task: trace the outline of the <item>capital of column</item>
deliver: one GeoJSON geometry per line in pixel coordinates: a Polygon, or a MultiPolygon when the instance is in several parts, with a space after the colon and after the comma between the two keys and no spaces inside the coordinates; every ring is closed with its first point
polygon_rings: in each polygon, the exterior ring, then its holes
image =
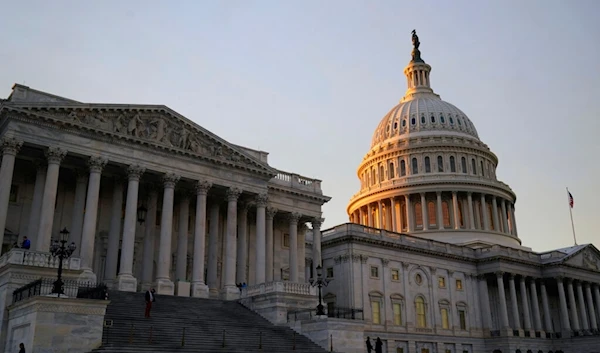
{"type": "Polygon", "coordinates": [[[453,197],[457,195],[459,193],[456,191],[451,191],[453,197]]]}
{"type": "Polygon", "coordinates": [[[467,192],[467,196],[470,197],[472,197],[473,192],[472,194],[472,192],[467,192]]]}
{"type": "Polygon", "coordinates": [[[496,271],[495,274],[497,278],[503,278],[504,272],[502,271],[496,271]]]}
{"type": "Polygon", "coordinates": [[[476,276],[476,277],[479,281],[486,280],[486,275],[484,274],[479,274],[477,275],[476,276]]]}
{"type": "Polygon", "coordinates": [[[492,200],[495,205],[497,201],[497,197],[494,195],[492,195],[492,200]]]}
{"type": "Polygon", "coordinates": [[[436,191],[436,196],[439,197],[443,194],[442,193],[441,191],[436,191]]]}
{"type": "Polygon", "coordinates": [[[145,167],[143,167],[139,165],[134,164],[129,166],[127,170],[128,180],[133,181],[139,181],[141,177],[141,176],[145,171],[145,167]]]}
{"type": "Polygon", "coordinates": [[[274,217],[278,211],[278,209],[273,207],[267,207],[266,210],[266,218],[269,219],[273,219],[274,217]]]}
{"type": "Polygon", "coordinates": [[[313,229],[320,229],[322,224],[322,219],[320,218],[315,218],[311,221],[313,229]]]}
{"type": "Polygon", "coordinates": [[[383,258],[382,261],[382,266],[384,267],[388,267],[390,260],[385,258],[383,258]]]}
{"type": "Polygon", "coordinates": [[[164,188],[174,188],[177,183],[180,179],[180,176],[174,173],[169,172],[165,174],[164,174],[162,178],[164,188]]]}
{"type": "Polygon", "coordinates": [[[267,207],[268,203],[268,194],[264,193],[265,194],[258,194],[255,198],[255,202],[257,207],[267,207]]]}
{"type": "Polygon", "coordinates": [[[296,212],[293,212],[288,215],[288,219],[291,225],[292,224],[297,224],[300,219],[302,215],[301,214],[296,212]]]}
{"type": "MultiPolygon", "coordinates": [[[[564,279],[565,279],[564,276],[556,276],[555,279],[556,279],[558,283],[563,283],[564,279]]],[[[543,281],[542,283],[544,283],[543,281]]]]}
{"type": "Polygon", "coordinates": [[[426,197],[426,193],[425,192],[421,192],[419,193],[422,198],[426,197]]]}
{"type": "Polygon", "coordinates": [[[569,277],[565,278],[565,279],[567,283],[568,284],[572,285],[574,281],[573,280],[572,278],[569,277]]]}
{"type": "Polygon", "coordinates": [[[47,159],[48,164],[60,164],[66,155],[67,151],[58,147],[50,147],[45,151],[45,155],[47,159]]]}
{"type": "Polygon", "coordinates": [[[2,150],[2,154],[5,155],[16,155],[19,151],[22,146],[23,142],[12,137],[3,137],[0,143],[0,149],[2,150]]]}
{"type": "Polygon", "coordinates": [[[235,187],[230,187],[227,191],[226,193],[227,199],[228,202],[237,201],[242,192],[243,191],[239,188],[235,187]]]}
{"type": "Polygon", "coordinates": [[[516,276],[516,274],[512,273],[508,273],[509,277],[509,280],[514,281],[514,280],[516,276]]]}
{"type": "Polygon", "coordinates": [[[101,173],[103,169],[106,165],[108,162],[107,158],[106,158],[99,156],[91,156],[88,160],[88,162],[87,162],[90,172],[94,172],[101,173]]]}
{"type": "Polygon", "coordinates": [[[195,183],[195,188],[197,196],[198,195],[207,195],[207,194],[209,190],[212,186],[212,183],[208,181],[204,180],[200,180],[195,183]]]}
{"type": "Polygon", "coordinates": [[[588,282],[584,282],[584,287],[587,291],[588,288],[591,288],[591,284],[588,282]]]}

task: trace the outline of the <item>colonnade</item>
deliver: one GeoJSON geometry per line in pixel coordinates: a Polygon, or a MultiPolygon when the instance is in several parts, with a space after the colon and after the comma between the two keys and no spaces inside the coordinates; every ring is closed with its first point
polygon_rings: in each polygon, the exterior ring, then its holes
{"type": "Polygon", "coordinates": [[[496,196],[479,193],[451,191],[447,192],[437,191],[402,195],[370,202],[355,209],[350,216],[350,222],[395,232],[403,232],[424,231],[438,229],[474,229],[498,232],[518,236],[515,218],[514,205],[511,201],[496,196]]]}
{"type": "MultiPolygon", "coordinates": [[[[314,266],[320,264],[320,233],[321,219],[310,219],[297,212],[282,212],[269,205],[268,193],[252,194],[234,186],[226,188],[225,197],[227,201],[224,236],[224,251],[221,282],[217,284],[220,205],[220,200],[208,203],[209,190],[213,189],[212,183],[205,180],[192,181],[195,192],[195,222],[193,232],[192,296],[207,296],[209,291],[216,292],[220,289],[226,297],[240,293],[235,283],[247,282],[246,275],[247,252],[237,250],[248,246],[247,218],[250,207],[256,211],[256,263],[254,268],[255,284],[273,281],[274,256],[273,252],[274,218],[278,213],[287,218],[289,226],[289,252],[290,282],[298,282],[299,277],[298,248],[298,226],[308,220],[312,221],[314,238],[313,249],[314,266]],[[205,248],[207,219],[210,223],[208,252],[205,248]],[[204,279],[206,256],[207,260],[207,284],[204,279]],[[243,193],[243,203],[240,199],[243,193]]],[[[140,182],[146,170],[144,166],[133,164],[126,168],[126,181],[119,177],[113,178],[112,206],[105,267],[105,280],[120,290],[136,291],[138,282],[134,275],[133,266],[136,228],[138,220],[140,182]],[[124,217],[122,221],[123,195],[126,188],[124,217]],[[121,252],[119,260],[119,243],[121,252]]],[[[82,279],[96,282],[96,275],[92,269],[95,251],[100,186],[103,170],[109,161],[105,157],[91,156],[87,158],[88,173],[77,176],[70,241],[76,241],[81,259],[82,279]]],[[[28,233],[32,241],[32,250],[48,252],[51,241],[60,167],[67,151],[56,146],[45,149],[46,163],[38,163],[28,233]]],[[[171,278],[173,214],[175,203],[175,189],[180,180],[180,176],[169,172],[161,175],[162,188],[150,188],[147,200],[147,223],[155,225],[160,192],[163,193],[158,253],[155,282],[159,293],[173,294],[174,286],[171,278]]],[[[23,142],[5,137],[1,140],[2,160],[0,171],[0,229],[4,229],[8,212],[9,198],[16,156],[23,142]]],[[[187,270],[188,223],[191,201],[190,197],[182,194],[179,200],[179,226],[177,246],[176,279],[185,279],[187,270]]],[[[146,284],[153,282],[152,273],[155,252],[154,245],[155,226],[148,226],[144,233],[141,281],[146,284]]],[[[219,197],[220,193],[216,192],[214,198],[219,197]]]]}

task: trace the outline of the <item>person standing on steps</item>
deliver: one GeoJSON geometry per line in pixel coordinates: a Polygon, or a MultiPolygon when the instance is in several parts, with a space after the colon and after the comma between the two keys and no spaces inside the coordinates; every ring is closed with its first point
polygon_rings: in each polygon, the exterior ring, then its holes
{"type": "Polygon", "coordinates": [[[155,302],[155,292],[154,288],[152,288],[147,291],[146,290],[145,297],[146,304],[145,311],[145,317],[148,318],[150,317],[150,312],[152,307],[152,303],[155,302]]]}
{"type": "Polygon", "coordinates": [[[366,342],[367,352],[370,353],[372,352],[373,348],[372,344],[371,343],[370,338],[368,335],[366,342]]]}
{"type": "Polygon", "coordinates": [[[20,343],[19,346],[19,353],[26,353],[24,344],[22,343],[20,343]]]}
{"type": "Polygon", "coordinates": [[[375,348],[375,353],[383,353],[383,344],[380,338],[378,336],[376,341],[375,348]]]}

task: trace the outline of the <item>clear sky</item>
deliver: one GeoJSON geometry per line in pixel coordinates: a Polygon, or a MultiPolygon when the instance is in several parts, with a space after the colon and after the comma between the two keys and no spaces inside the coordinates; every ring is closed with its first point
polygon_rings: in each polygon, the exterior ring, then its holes
{"type": "Polygon", "coordinates": [[[14,82],[85,102],[140,103],[164,104],[233,143],[270,152],[270,164],[276,168],[323,180],[323,190],[333,198],[324,208],[325,228],[347,221],[346,204],[359,187],[356,169],[370,146],[372,133],[381,119],[401,98],[407,88],[403,70],[410,59],[412,29],[418,29],[423,59],[432,66],[432,87],[442,98],[463,110],[477,126],[480,137],[499,157],[498,177],[511,186],[517,195],[516,210],[519,234],[524,244],[540,251],[573,244],[565,186],[569,187],[575,199],[574,218],[579,243],[593,243],[600,248],[600,122],[600,1],[511,0],[493,1],[368,1],[342,0],[136,1],[22,0],[3,3],[0,13],[0,96],[7,97],[14,82]]]}

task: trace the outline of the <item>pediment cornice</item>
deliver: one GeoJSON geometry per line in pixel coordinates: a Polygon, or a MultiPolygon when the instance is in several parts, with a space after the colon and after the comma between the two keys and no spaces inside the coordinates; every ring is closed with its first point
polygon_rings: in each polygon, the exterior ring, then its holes
{"type": "Polygon", "coordinates": [[[140,145],[208,161],[217,164],[229,166],[272,178],[276,175],[277,171],[266,164],[248,155],[238,148],[165,106],[98,104],[65,104],[33,103],[21,104],[4,102],[0,107],[4,110],[17,115],[8,115],[9,118],[24,118],[30,121],[53,125],[58,128],[66,130],[78,130],[103,136],[108,136],[133,145],[140,145]]]}

